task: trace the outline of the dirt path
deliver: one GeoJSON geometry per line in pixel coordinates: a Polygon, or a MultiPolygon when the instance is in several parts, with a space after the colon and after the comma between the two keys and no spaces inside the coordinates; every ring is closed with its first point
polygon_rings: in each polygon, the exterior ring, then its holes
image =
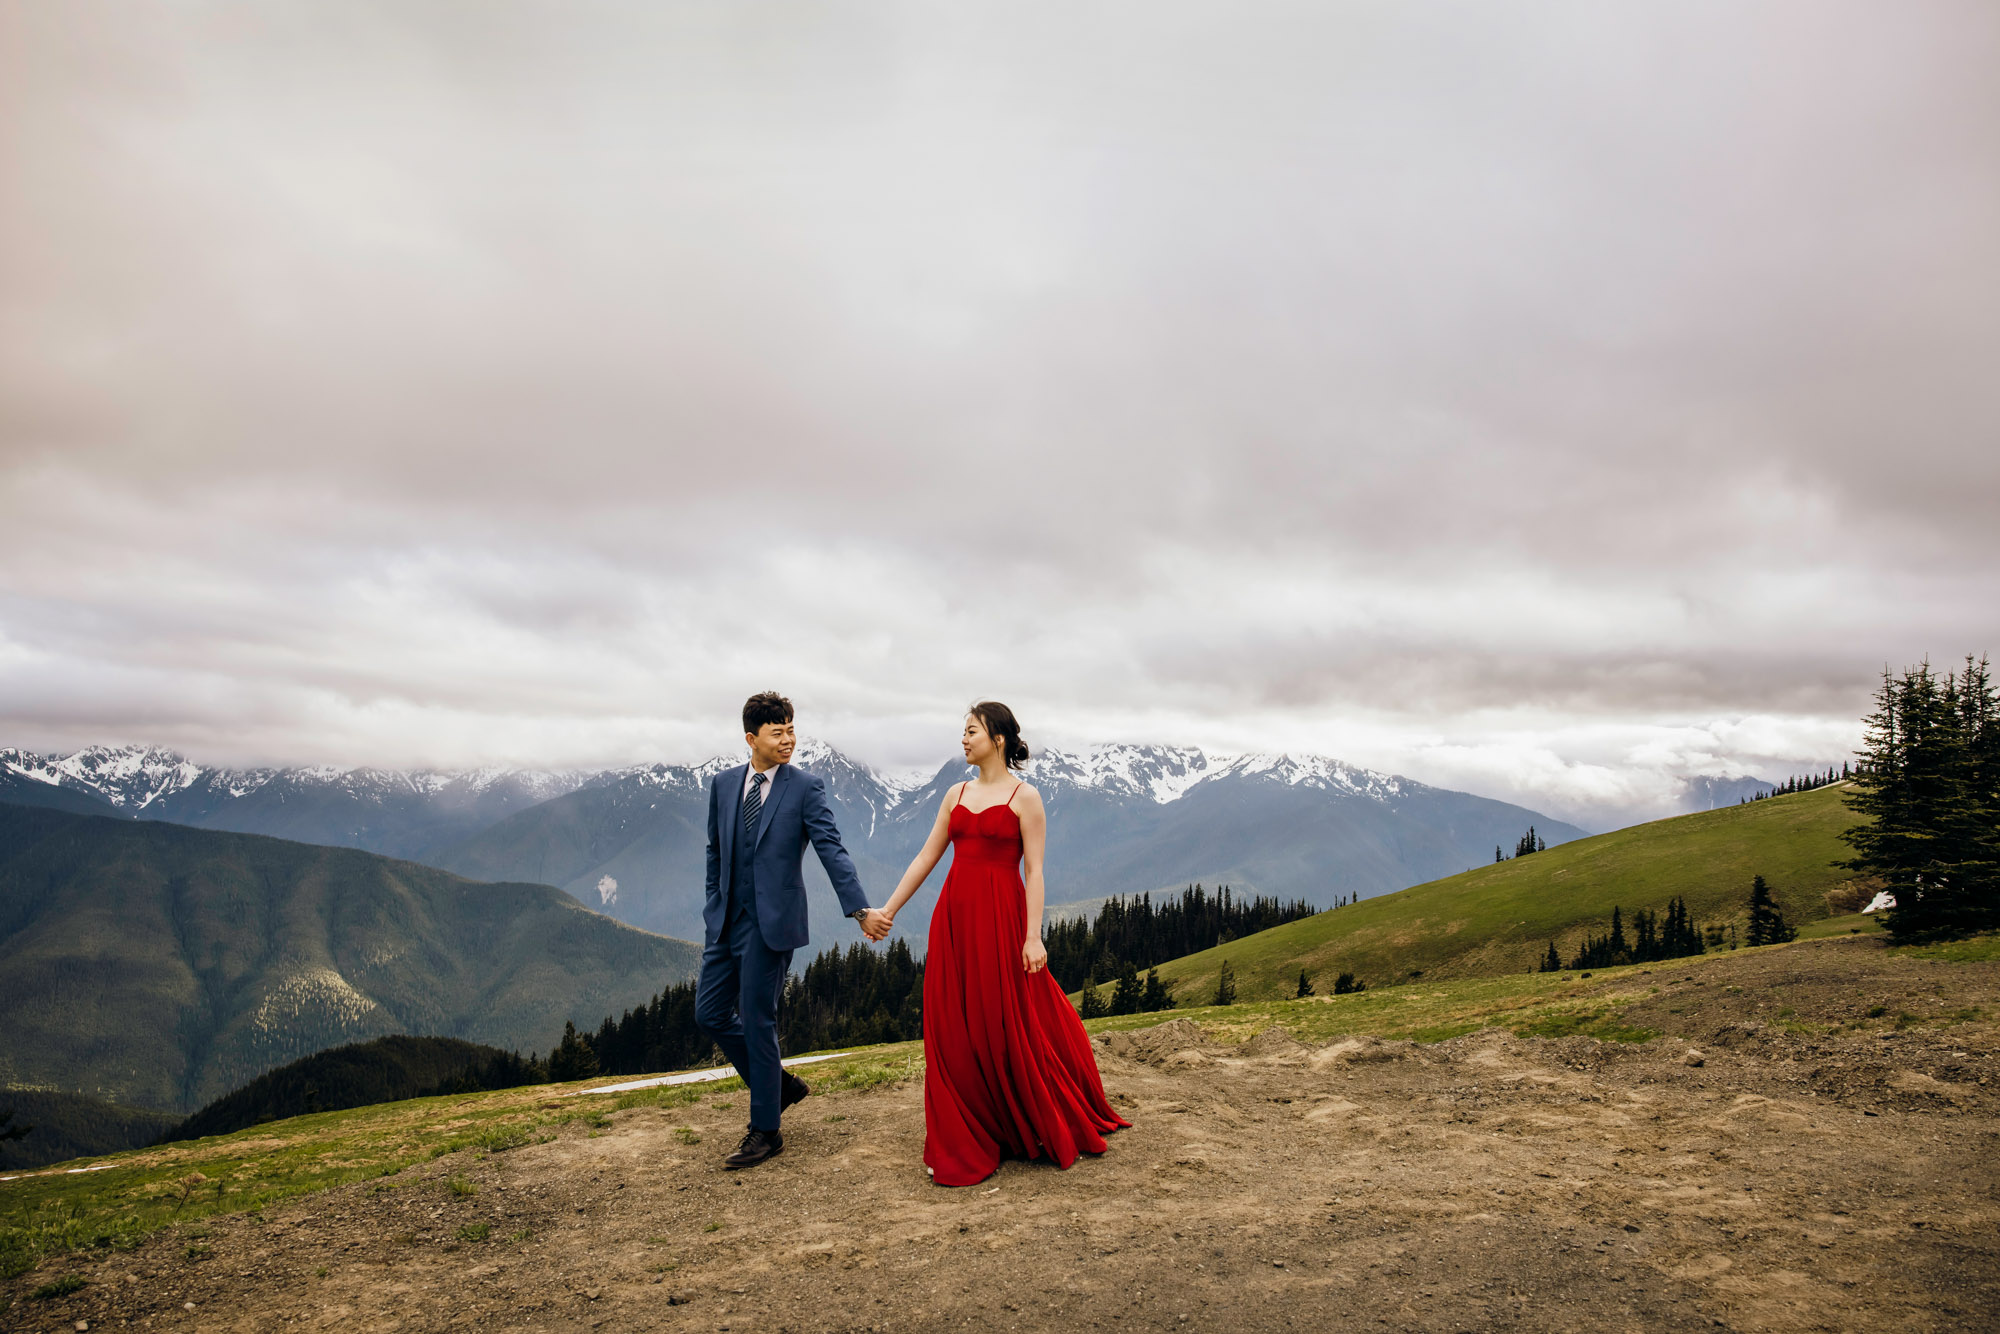
{"type": "Polygon", "coordinates": [[[1659,972],[1660,991],[1627,1016],[1679,1034],[1636,1046],[1484,1033],[1429,1047],[1355,1039],[1309,1049],[1271,1030],[1241,1047],[1213,1047],[1186,1021],[1099,1040],[1106,1085],[1136,1125],[1070,1172],[1014,1162],[980,1188],[934,1189],[921,1170],[921,1092],[915,1085],[810,1098],[789,1116],[783,1157],[745,1174],[719,1168],[744,1119],[741,1093],[685,1109],[629,1109],[594,1137],[577,1125],[549,1144],[408,1170],[388,1189],[355,1186],[209,1226],[207,1258],[187,1258],[187,1239],[162,1235],[137,1252],[74,1268],[93,1284],[56,1301],[20,1300],[0,1318],[14,1328],[197,1330],[1070,1330],[1988,1330],[2000,1325],[2000,1106],[1996,1027],[1984,1017],[1887,1030],[1898,1012],[1933,1017],[2000,1005],[2000,966],[1896,960],[1861,942],[1831,943],[1659,972]],[[1777,1024],[1860,1020],[1879,1004],[1885,1031],[1793,1037],[1777,1024]],[[477,1187],[469,1196],[448,1189],[453,1173],[477,1187]],[[487,1241],[454,1239],[484,1223],[487,1241]]]}

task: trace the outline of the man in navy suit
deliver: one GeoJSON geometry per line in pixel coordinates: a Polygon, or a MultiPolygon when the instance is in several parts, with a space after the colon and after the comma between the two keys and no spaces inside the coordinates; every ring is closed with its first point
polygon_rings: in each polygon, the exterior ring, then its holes
{"type": "Polygon", "coordinates": [[[751,759],[711,779],[708,821],[704,949],[696,997],[695,1021],[727,1056],[750,1091],[749,1133],[724,1163],[731,1168],[750,1167],[782,1151],[781,1113],[810,1092],[805,1082],[781,1068],[776,1022],[778,1001],[794,950],[808,943],[808,913],[802,874],[803,849],[810,841],[845,911],[871,939],[880,939],[889,929],[884,915],[870,907],[834,821],[823,779],[789,765],[796,743],[791,702],[772,691],[748,699],[742,717],[751,759]]]}

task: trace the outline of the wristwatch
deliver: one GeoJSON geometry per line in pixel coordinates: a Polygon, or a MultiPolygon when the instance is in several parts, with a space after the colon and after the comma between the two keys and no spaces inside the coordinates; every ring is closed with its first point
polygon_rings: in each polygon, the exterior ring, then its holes
{"type": "Polygon", "coordinates": [[[849,912],[848,916],[858,923],[863,921],[871,909],[865,908],[849,912]]]}

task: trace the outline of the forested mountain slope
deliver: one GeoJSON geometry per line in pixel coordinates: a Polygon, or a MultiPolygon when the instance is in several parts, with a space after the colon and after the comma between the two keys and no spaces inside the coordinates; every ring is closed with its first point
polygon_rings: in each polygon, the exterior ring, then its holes
{"type": "Polygon", "coordinates": [[[0,1052],[0,1084],[63,1089],[169,1111],[188,1111],[278,1065],[325,1048],[390,1033],[432,1034],[525,1049],[549,1047],[571,1015],[614,1012],[694,973],[698,947],[644,932],[593,913],[548,885],[475,883],[432,868],[357,851],[149,823],[0,804],[0,1009],[9,1030],[0,1052]]]}

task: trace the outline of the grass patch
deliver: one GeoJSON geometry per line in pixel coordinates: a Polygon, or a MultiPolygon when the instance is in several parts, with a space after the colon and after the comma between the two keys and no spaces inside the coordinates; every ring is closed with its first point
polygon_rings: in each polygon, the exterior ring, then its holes
{"type": "Polygon", "coordinates": [[[690,1126],[679,1126],[672,1132],[677,1141],[686,1145],[696,1145],[701,1143],[701,1136],[690,1126]]]}
{"type": "Polygon", "coordinates": [[[1518,1036],[1551,1038],[1582,1036],[1608,1042],[1634,1043],[1648,1041],[1659,1035],[1656,1030],[1624,1024],[1618,1017],[1600,1009],[1553,1012],[1513,1027],[1512,1031],[1518,1036]]]}
{"type": "Polygon", "coordinates": [[[838,1067],[815,1080],[815,1091],[863,1091],[890,1086],[921,1077],[923,1072],[922,1043],[905,1043],[882,1049],[837,1063],[838,1067]]]}
{"type": "Polygon", "coordinates": [[[1603,970],[1588,982],[1573,974],[1520,974],[1506,977],[1472,978],[1380,988],[1349,995],[1244,1002],[1228,1007],[1206,1007],[1094,1020],[1086,1026],[1095,1033],[1152,1026],[1171,1018],[1187,1018],[1217,1032],[1225,1041],[1239,1041],[1275,1024],[1303,1041],[1322,1042],[1342,1036],[1365,1035],[1430,1042],[1448,1040],[1485,1027],[1511,1027],[1534,1020],[1547,1008],[1575,1008],[1578,1001],[1595,1000],[1601,1009],[1613,998],[1620,1005],[1643,999],[1650,982],[1640,983],[1636,969],[1603,970]]]}
{"type": "Polygon", "coordinates": [[[488,1239],[491,1230],[490,1224],[483,1222],[462,1224],[457,1230],[456,1235],[458,1240],[466,1242],[482,1242],[488,1239]]]}
{"type": "Polygon", "coordinates": [[[112,1166],[89,1174],[41,1176],[9,1182],[0,1191],[0,1277],[17,1275],[52,1257],[76,1251],[128,1249],[162,1227],[255,1210],[298,1195],[356,1182],[377,1182],[427,1160],[463,1150],[491,1151],[548,1138],[575,1113],[541,1108],[550,1086],[491,1093],[453,1095],[316,1114],[265,1124],[230,1134],[137,1150],[92,1160],[112,1166]]]}
{"type": "Polygon", "coordinates": [[[716,1232],[722,1229],[723,1224],[718,1221],[711,1221],[705,1225],[702,1229],[704,1233],[711,1233],[716,1232]]]}
{"type": "Polygon", "coordinates": [[[87,1286],[88,1280],[76,1275],[66,1275],[34,1288],[29,1294],[30,1298],[36,1300],[50,1300],[76,1292],[87,1286]]]}
{"type": "MultiPolygon", "coordinates": [[[[665,1086],[626,1092],[618,1097],[611,1110],[651,1107],[667,1110],[696,1105],[705,1093],[716,1091],[718,1083],[705,1086],[697,1085],[665,1086]]],[[[720,1082],[719,1087],[726,1091],[742,1089],[741,1079],[733,1078],[720,1082]]]]}
{"type": "MultiPolygon", "coordinates": [[[[361,1182],[394,1189],[387,1179],[455,1153],[500,1153],[550,1141],[572,1121],[602,1119],[612,1111],[636,1106],[683,1107],[741,1091],[739,1079],[629,1091],[609,1105],[571,1096],[586,1085],[543,1085],[495,1092],[448,1095],[316,1114],[263,1124],[227,1135],[173,1143],[89,1160],[110,1167],[96,1172],[23,1178],[0,1186],[0,1277],[15,1277],[65,1253],[128,1250],[162,1228],[187,1225],[212,1216],[252,1212],[306,1194],[361,1182]]],[[[816,1066],[815,1082],[824,1088],[867,1087],[922,1071],[920,1043],[869,1049],[816,1066]]],[[[525,1231],[507,1239],[519,1243],[531,1235],[525,1231]]]]}
{"type": "Polygon", "coordinates": [[[454,1174],[445,1181],[446,1188],[455,1198],[468,1198],[476,1195],[478,1191],[478,1185],[462,1174],[454,1174]]]}
{"type": "Polygon", "coordinates": [[[1892,947],[1892,953],[1909,957],[1934,959],[1952,962],[1987,962],[2000,960],[2000,934],[1986,934],[1960,940],[1892,947]]]}
{"type": "Polygon", "coordinates": [[[1881,914],[1852,913],[1823,919],[1815,922],[1807,922],[1797,927],[1798,938],[1804,940],[1845,936],[1855,934],[1874,936],[1883,934],[1881,914]]]}

